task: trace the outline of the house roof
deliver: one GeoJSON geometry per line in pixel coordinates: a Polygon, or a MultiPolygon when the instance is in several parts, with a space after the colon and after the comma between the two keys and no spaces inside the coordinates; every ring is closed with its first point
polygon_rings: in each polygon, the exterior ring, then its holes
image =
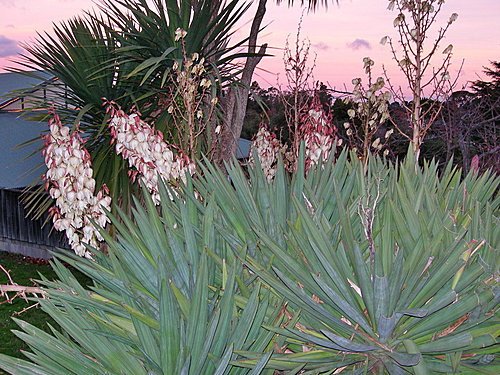
{"type": "Polygon", "coordinates": [[[15,90],[31,91],[29,89],[35,89],[42,84],[50,80],[53,76],[46,72],[39,72],[30,72],[26,74],[16,73],[0,73],[0,109],[3,103],[9,101],[16,96],[15,90]]]}
{"type": "Polygon", "coordinates": [[[26,187],[38,181],[45,168],[40,150],[42,148],[43,142],[40,137],[41,133],[47,130],[47,124],[42,122],[30,121],[23,117],[20,117],[22,113],[8,112],[0,112],[0,188],[7,189],[13,189],[26,187]],[[23,146],[26,142],[34,140],[34,141],[23,146]]]}
{"type": "Polygon", "coordinates": [[[250,155],[250,150],[252,142],[251,141],[246,139],[240,138],[238,142],[238,146],[236,152],[236,158],[239,159],[245,159],[249,157],[250,155]]]}
{"type": "Polygon", "coordinates": [[[40,176],[45,170],[41,153],[43,142],[40,138],[41,133],[47,130],[47,124],[30,120],[27,115],[23,115],[20,111],[1,110],[3,106],[8,107],[11,102],[16,100],[16,93],[20,97],[23,93],[28,94],[48,82],[53,77],[47,72],[28,72],[27,74],[15,73],[0,73],[0,188],[5,189],[12,189],[23,188],[39,181],[40,176]]]}

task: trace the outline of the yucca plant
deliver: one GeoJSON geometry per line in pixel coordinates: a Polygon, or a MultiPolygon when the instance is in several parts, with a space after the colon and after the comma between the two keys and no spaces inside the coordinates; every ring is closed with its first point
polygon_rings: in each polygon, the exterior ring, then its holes
{"type": "MultiPolygon", "coordinates": [[[[259,166],[248,171],[249,178],[237,167],[228,170],[230,182],[215,170],[207,170],[196,186],[201,191],[211,190],[223,214],[224,224],[220,230],[226,237],[248,249],[246,265],[278,295],[287,301],[290,316],[301,315],[297,323],[274,331],[289,338],[286,348],[294,354],[275,354],[268,365],[280,370],[304,369],[316,374],[337,371],[407,373],[463,372],[476,371],[495,372],[498,365],[495,355],[498,332],[498,253],[500,238],[496,230],[500,200],[497,195],[499,180],[490,174],[464,176],[450,165],[440,174],[435,162],[415,171],[412,154],[402,165],[393,166],[373,157],[366,168],[354,156],[343,153],[334,164],[330,162],[304,176],[303,159],[296,174],[288,177],[281,166],[273,181],[268,183],[259,166]]],[[[249,356],[246,365],[251,366],[259,357],[259,353],[239,353],[249,356]]]]}
{"type": "MultiPolygon", "coordinates": [[[[497,195],[500,180],[489,174],[462,176],[450,166],[439,176],[436,163],[431,163],[415,172],[413,156],[398,166],[389,166],[374,157],[366,169],[352,154],[350,163],[344,154],[335,164],[327,164],[303,177],[303,170],[294,175],[291,184],[279,174],[271,184],[262,189],[260,171],[250,171],[250,181],[240,180],[236,169],[230,173],[235,189],[227,193],[237,205],[226,209],[237,227],[241,224],[252,228],[251,237],[245,232],[240,241],[254,247],[255,254],[247,258],[246,265],[276,293],[287,301],[290,316],[301,315],[297,322],[278,329],[267,327],[286,339],[285,346],[291,354],[274,354],[268,365],[279,370],[304,371],[311,374],[340,372],[357,373],[423,374],[440,373],[497,373],[500,367],[497,359],[500,328],[497,305],[500,297],[497,285],[500,237],[497,230],[500,199],[497,195]],[[277,198],[281,203],[275,212],[277,198]]],[[[248,357],[247,364],[254,363],[261,355],[254,353],[239,353],[248,357]]]]}
{"type": "MultiPolygon", "coordinates": [[[[136,190],[130,183],[127,174],[127,165],[120,156],[115,153],[107,127],[105,112],[102,107],[102,98],[119,98],[123,107],[128,110],[135,104],[132,95],[133,85],[125,79],[126,69],[117,70],[117,64],[111,64],[116,54],[117,41],[113,39],[111,30],[102,26],[102,19],[95,15],[85,15],[54,25],[54,35],[40,33],[36,43],[25,46],[27,53],[19,62],[22,67],[13,71],[36,77],[41,70],[54,76],[54,84],[47,87],[47,99],[43,96],[30,98],[35,102],[34,106],[46,110],[54,107],[67,126],[78,122],[80,130],[84,131],[88,149],[92,152],[96,172],[95,177],[99,186],[105,182],[114,194],[115,202],[119,201],[122,206],[127,207],[132,192],[136,190]],[[22,71],[28,67],[30,71],[22,71]],[[39,71],[32,71],[33,67],[39,71]]],[[[34,195],[27,191],[25,201],[31,216],[36,218],[44,214],[52,203],[48,197],[42,194],[43,188],[38,180],[33,182],[38,185],[34,195]]],[[[48,115],[46,111],[33,113],[36,120],[46,120],[48,115]]]]}
{"type": "Polygon", "coordinates": [[[46,292],[46,298],[39,300],[42,309],[55,319],[60,328],[51,327],[52,333],[47,333],[23,321],[17,321],[22,331],[15,333],[30,346],[31,352],[25,354],[30,362],[0,355],[0,368],[13,374],[224,374],[230,371],[235,374],[273,373],[263,368],[272,353],[273,332],[261,329],[264,324],[276,325],[280,320],[279,309],[274,305],[278,300],[270,298],[270,293],[255,283],[250,288],[241,280],[242,264],[236,262],[229,244],[217,232],[214,225],[213,204],[201,205],[194,198],[170,200],[167,191],[162,189],[162,209],[160,211],[146,195],[144,206],[137,202],[132,219],[121,213],[120,220],[113,218],[118,232],[116,240],[107,235],[108,255],[96,254],[95,262],[68,255],[58,255],[53,264],[60,281],[41,280],[41,284],[46,292]],[[267,353],[253,369],[233,367],[237,349],[267,353]],[[63,265],[61,261],[74,265],[94,281],[94,286],[89,290],[84,288],[63,265]],[[225,258],[226,250],[231,257],[225,258]]]}
{"type": "Polygon", "coordinates": [[[57,260],[55,266],[61,281],[43,281],[49,298],[39,302],[61,327],[50,335],[19,321],[24,332],[16,333],[29,343],[32,351],[26,354],[31,362],[0,356],[0,367],[17,374],[159,373],[170,374],[256,373],[317,374],[348,373],[484,373],[498,373],[498,253],[500,238],[497,230],[500,199],[497,194],[500,180],[489,174],[464,176],[450,166],[439,175],[435,162],[415,171],[413,156],[396,167],[374,157],[367,165],[346,153],[305,174],[303,152],[296,172],[289,176],[281,165],[270,183],[258,165],[247,171],[236,165],[228,166],[228,176],[208,163],[200,166],[200,174],[171,199],[163,186],[161,207],[155,207],[148,196],[135,204],[132,217],[118,210],[116,240],[105,234],[110,253],[97,255],[95,262],[66,256],[58,256],[94,279],[92,290],[84,290],[57,260]]]}

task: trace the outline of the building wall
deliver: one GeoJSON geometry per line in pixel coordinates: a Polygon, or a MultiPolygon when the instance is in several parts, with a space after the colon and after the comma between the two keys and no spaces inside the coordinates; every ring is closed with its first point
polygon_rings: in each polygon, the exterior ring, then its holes
{"type": "Polygon", "coordinates": [[[21,200],[22,191],[18,190],[2,189],[0,191],[0,251],[12,252],[39,258],[46,258],[51,257],[47,249],[64,248],[68,248],[67,243],[62,233],[53,231],[50,218],[46,215],[36,220],[27,217],[27,212],[21,200]]]}

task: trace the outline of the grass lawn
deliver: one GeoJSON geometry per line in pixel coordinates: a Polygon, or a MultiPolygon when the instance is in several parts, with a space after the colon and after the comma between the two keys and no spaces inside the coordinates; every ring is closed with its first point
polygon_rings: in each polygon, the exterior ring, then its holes
{"type": "MultiPolygon", "coordinates": [[[[55,279],[56,276],[50,265],[45,261],[41,261],[0,251],[0,264],[10,272],[13,281],[20,285],[30,286],[34,285],[33,279],[39,279],[39,273],[50,279],[55,279]]],[[[16,298],[13,303],[6,303],[4,299],[0,301],[0,353],[17,357],[24,357],[20,350],[27,350],[28,346],[14,335],[11,330],[18,328],[14,321],[10,318],[18,312],[30,306],[32,302],[28,303],[22,299],[16,298]]],[[[16,316],[40,328],[48,330],[47,322],[57,327],[57,324],[51,319],[40,309],[36,307],[28,310],[16,316]]],[[[84,283],[88,281],[85,276],[73,270],[79,281],[84,283]]],[[[0,272],[0,284],[7,284],[7,276],[2,272],[0,272]]]]}

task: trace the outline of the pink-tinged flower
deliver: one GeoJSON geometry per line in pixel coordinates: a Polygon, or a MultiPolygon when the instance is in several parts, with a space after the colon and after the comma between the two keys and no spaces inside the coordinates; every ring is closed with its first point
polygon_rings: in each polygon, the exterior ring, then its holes
{"type": "MultiPolygon", "coordinates": [[[[305,154],[306,172],[312,166],[318,164],[327,160],[332,148],[336,143],[336,129],[332,121],[331,115],[326,114],[323,110],[318,97],[315,97],[306,112],[301,115],[298,132],[292,136],[297,137],[299,141],[304,141],[305,147],[305,154]]],[[[251,147],[249,164],[254,166],[253,154],[256,152],[263,170],[269,182],[273,179],[277,169],[277,162],[280,156],[282,157],[287,170],[292,171],[296,168],[297,157],[298,150],[293,150],[287,151],[287,146],[280,143],[275,134],[271,133],[266,125],[261,122],[258,132],[254,138],[251,147]]],[[[301,142],[294,142],[298,144],[301,142]]]]}
{"type": "Polygon", "coordinates": [[[77,131],[71,132],[69,128],[63,125],[55,112],[49,122],[50,133],[44,136],[45,146],[43,153],[48,170],[44,176],[46,189],[51,197],[55,200],[56,205],[49,210],[53,220],[54,229],[65,232],[69,244],[78,256],[91,257],[91,253],[87,250],[86,244],[98,250],[102,239],[99,233],[100,229],[105,227],[109,220],[105,211],[110,209],[111,199],[108,194],[107,186],[103,186],[96,196],[94,195],[95,187],[95,181],[92,177],[93,173],[89,154],[83,145],[83,141],[77,131]],[[92,221],[98,224],[97,228],[92,221]]]}
{"type": "Polygon", "coordinates": [[[186,31],[180,28],[177,28],[175,31],[175,38],[174,38],[176,42],[186,37],[187,33],[186,31]]]}
{"type": "Polygon", "coordinates": [[[179,150],[174,154],[174,147],[166,143],[163,138],[163,134],[141,120],[138,114],[126,115],[114,102],[104,102],[107,107],[107,112],[111,114],[111,119],[109,125],[116,152],[128,161],[130,167],[135,169],[130,171],[129,175],[133,181],[138,177],[151,193],[155,204],[160,204],[159,185],[160,179],[167,183],[177,182],[180,178],[185,184],[187,172],[192,176],[195,172],[195,164],[179,150]]]}
{"type": "Polygon", "coordinates": [[[308,110],[302,117],[299,131],[299,135],[305,144],[306,169],[307,171],[310,167],[328,159],[331,150],[335,143],[335,138],[336,128],[333,124],[331,115],[325,113],[318,97],[315,97],[312,102],[308,110]]]}
{"type": "Polygon", "coordinates": [[[252,142],[250,152],[249,165],[255,165],[254,154],[257,154],[260,164],[268,181],[271,181],[275,176],[277,169],[277,164],[280,154],[284,154],[286,147],[281,145],[275,134],[270,131],[265,123],[260,123],[259,129],[252,142]]]}

